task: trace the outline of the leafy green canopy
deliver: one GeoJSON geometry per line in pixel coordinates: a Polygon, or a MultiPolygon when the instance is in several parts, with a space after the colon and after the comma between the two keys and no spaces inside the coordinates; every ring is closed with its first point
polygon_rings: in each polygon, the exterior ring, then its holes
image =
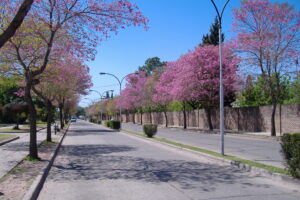
{"type": "MultiPolygon", "coordinates": [[[[210,33],[205,35],[203,35],[202,39],[202,43],[199,45],[219,45],[219,24],[218,19],[219,18],[215,17],[215,21],[214,22],[211,26],[210,29],[210,33]]],[[[225,36],[224,38],[224,34],[222,34],[222,41],[223,43],[225,36]]]]}
{"type": "Polygon", "coordinates": [[[163,67],[166,63],[167,62],[162,62],[159,57],[151,57],[153,58],[149,58],[146,60],[144,65],[139,67],[138,70],[140,71],[144,71],[147,75],[151,75],[153,72],[157,71],[162,70],[162,65],[163,67]]]}
{"type": "MultiPolygon", "coordinates": [[[[265,87],[268,87],[265,79],[262,75],[257,78],[257,80],[255,80],[250,74],[247,78],[245,86],[240,92],[240,94],[237,100],[237,104],[242,107],[247,106],[256,106],[271,105],[272,103],[272,98],[270,94],[270,91],[265,87]]],[[[280,90],[279,102],[282,103],[287,103],[293,98],[290,89],[291,91],[291,82],[289,77],[287,76],[283,76],[283,77],[280,81],[280,87],[278,87],[280,90]]],[[[273,84],[277,83],[274,79],[273,84]]]]}

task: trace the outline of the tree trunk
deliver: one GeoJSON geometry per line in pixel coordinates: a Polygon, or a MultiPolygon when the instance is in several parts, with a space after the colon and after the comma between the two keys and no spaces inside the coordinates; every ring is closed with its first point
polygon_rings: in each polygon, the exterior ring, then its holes
{"type": "Polygon", "coordinates": [[[183,103],[183,111],[184,123],[183,128],[186,129],[187,127],[187,122],[186,109],[186,103],[183,103]]]}
{"type": "Polygon", "coordinates": [[[51,101],[48,100],[46,103],[47,111],[47,135],[46,139],[48,142],[52,142],[51,133],[51,124],[53,120],[52,109],[53,106],[52,105],[51,101]]]}
{"type": "Polygon", "coordinates": [[[19,130],[19,124],[20,118],[18,112],[16,115],[16,125],[12,128],[15,130],[19,130]]]}
{"type": "Polygon", "coordinates": [[[150,113],[150,122],[152,125],[152,113],[150,111],[149,115],[150,113]]]}
{"type": "MultiPolygon", "coordinates": [[[[67,110],[65,110],[64,115],[64,123],[67,124],[69,120],[70,116],[69,115],[69,111],[67,110]]],[[[97,120],[97,116],[96,114],[96,118],[97,120]]]]}
{"type": "Polygon", "coordinates": [[[36,110],[34,104],[32,100],[31,91],[32,84],[31,80],[27,80],[26,86],[25,89],[25,101],[27,102],[29,111],[30,132],[29,153],[29,156],[32,158],[38,159],[37,139],[36,136],[36,110]]]}
{"type": "Polygon", "coordinates": [[[143,115],[142,110],[140,114],[141,125],[143,124],[143,120],[142,117],[143,115]]]}
{"type": "Polygon", "coordinates": [[[132,116],[134,117],[132,117],[133,121],[132,119],[134,125],[135,123],[135,114],[134,112],[132,116]]]}
{"type": "Polygon", "coordinates": [[[206,115],[209,129],[211,131],[213,131],[213,127],[211,117],[211,108],[210,107],[206,107],[205,110],[206,115]]]}
{"type": "Polygon", "coordinates": [[[59,104],[59,109],[60,123],[61,127],[59,128],[63,129],[64,127],[63,111],[63,104],[59,104]]]}
{"type": "Polygon", "coordinates": [[[271,121],[271,136],[276,136],[276,132],[275,119],[276,110],[277,104],[273,104],[272,110],[271,121]]]}
{"type": "Polygon", "coordinates": [[[162,111],[164,112],[165,120],[165,127],[168,127],[168,123],[167,112],[166,111],[162,111]]]}

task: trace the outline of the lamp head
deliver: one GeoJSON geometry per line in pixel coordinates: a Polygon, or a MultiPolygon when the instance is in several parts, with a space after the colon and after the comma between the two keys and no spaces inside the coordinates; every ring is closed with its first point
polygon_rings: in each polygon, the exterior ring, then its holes
{"type": "Polygon", "coordinates": [[[105,75],[107,73],[103,72],[98,73],[101,75],[105,75]]]}

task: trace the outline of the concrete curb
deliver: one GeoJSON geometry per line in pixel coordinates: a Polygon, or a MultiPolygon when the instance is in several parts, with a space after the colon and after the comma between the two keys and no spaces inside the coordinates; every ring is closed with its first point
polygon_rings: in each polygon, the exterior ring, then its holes
{"type": "MultiPolygon", "coordinates": [[[[244,171],[249,172],[255,175],[263,176],[271,179],[275,181],[280,181],[282,182],[289,187],[300,191],[300,180],[294,178],[290,176],[282,174],[272,172],[265,169],[260,168],[246,164],[238,162],[239,161],[232,161],[227,159],[221,158],[207,154],[189,149],[177,146],[159,141],[150,139],[136,135],[127,133],[127,132],[120,131],[120,133],[125,135],[134,137],[145,141],[145,140],[152,143],[157,143],[174,148],[178,149],[182,151],[186,151],[194,154],[206,157],[210,160],[212,161],[216,161],[218,163],[224,163],[244,171]]],[[[103,127],[106,128],[107,130],[107,127],[103,127]]]]}
{"type": "Polygon", "coordinates": [[[6,140],[2,142],[0,142],[0,146],[1,146],[7,143],[11,142],[20,138],[21,137],[17,136],[16,137],[6,140]]]}
{"type": "Polygon", "coordinates": [[[54,152],[50,155],[50,161],[45,166],[39,174],[35,179],[33,183],[23,198],[23,200],[36,200],[38,197],[41,190],[48,175],[51,168],[58,153],[62,143],[68,131],[70,124],[70,122],[62,137],[54,152]]]}

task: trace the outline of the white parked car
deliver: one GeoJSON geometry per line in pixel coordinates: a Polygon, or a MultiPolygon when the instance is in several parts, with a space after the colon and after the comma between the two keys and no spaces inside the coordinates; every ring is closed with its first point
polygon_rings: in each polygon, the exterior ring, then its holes
{"type": "Polygon", "coordinates": [[[72,116],[71,118],[71,122],[76,122],[77,118],[78,117],[72,116]]]}

